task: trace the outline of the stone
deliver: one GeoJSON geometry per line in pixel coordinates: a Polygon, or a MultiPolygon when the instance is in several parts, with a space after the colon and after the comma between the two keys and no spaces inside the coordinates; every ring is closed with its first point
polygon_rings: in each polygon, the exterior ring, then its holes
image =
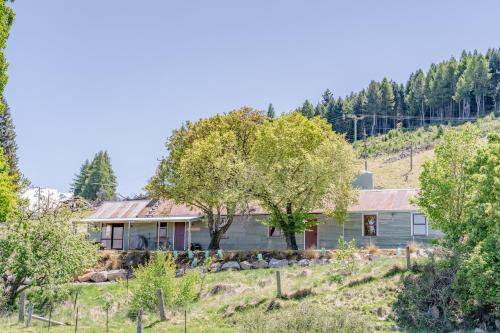
{"type": "Polygon", "coordinates": [[[479,328],[475,328],[473,332],[474,333],[478,333],[485,332],[483,329],[479,328]]]}
{"type": "Polygon", "coordinates": [[[360,254],[358,253],[354,253],[352,256],[353,259],[356,260],[362,260],[362,258],[360,254]]]}
{"type": "Polygon", "coordinates": [[[310,275],[312,273],[308,270],[303,270],[296,275],[299,277],[306,277],[310,275]]]}
{"type": "Polygon", "coordinates": [[[180,268],[178,269],[176,269],[176,277],[180,277],[184,275],[185,271],[184,269],[180,268]]]}
{"type": "Polygon", "coordinates": [[[302,267],[308,266],[310,265],[310,261],[307,259],[301,259],[300,261],[299,259],[298,265],[302,267]]]}
{"type": "Polygon", "coordinates": [[[232,269],[239,270],[241,268],[239,263],[235,261],[227,261],[222,265],[221,270],[227,270],[232,269]]]}
{"type": "Polygon", "coordinates": [[[288,261],[288,264],[291,266],[293,266],[297,264],[297,260],[296,259],[292,259],[288,261]]]}
{"type": "Polygon", "coordinates": [[[269,267],[272,268],[284,267],[288,266],[288,260],[284,259],[281,260],[272,258],[269,263],[269,267]]]}
{"type": "Polygon", "coordinates": [[[107,272],[107,277],[108,281],[115,281],[128,278],[127,277],[127,270],[123,269],[120,269],[116,270],[112,270],[107,272]]]}
{"type": "Polygon", "coordinates": [[[278,300],[277,299],[273,299],[268,305],[266,309],[266,313],[267,312],[283,308],[283,304],[278,300]]]}
{"type": "Polygon", "coordinates": [[[240,264],[241,269],[243,270],[247,270],[252,268],[253,267],[252,264],[251,264],[247,261],[242,261],[240,264]]]}
{"type": "Polygon", "coordinates": [[[254,268],[268,268],[269,266],[268,262],[264,260],[260,260],[255,262],[253,262],[252,265],[254,268]]]}
{"type": "Polygon", "coordinates": [[[221,270],[221,268],[222,264],[220,262],[216,262],[211,264],[210,269],[212,271],[216,271],[216,272],[221,270]]]}
{"type": "Polygon", "coordinates": [[[323,259],[318,259],[317,262],[318,264],[323,265],[328,264],[328,259],[325,259],[321,258],[323,259]]]}
{"type": "Polygon", "coordinates": [[[397,326],[394,325],[390,327],[389,330],[389,331],[394,332],[400,331],[400,328],[397,326]]]}
{"type": "Polygon", "coordinates": [[[77,276],[77,281],[82,283],[84,282],[88,282],[90,281],[92,276],[95,272],[94,271],[90,271],[78,277],[77,276]]]}
{"type": "Polygon", "coordinates": [[[98,283],[107,281],[107,272],[105,271],[101,271],[99,272],[95,272],[91,275],[90,280],[98,283]]]}

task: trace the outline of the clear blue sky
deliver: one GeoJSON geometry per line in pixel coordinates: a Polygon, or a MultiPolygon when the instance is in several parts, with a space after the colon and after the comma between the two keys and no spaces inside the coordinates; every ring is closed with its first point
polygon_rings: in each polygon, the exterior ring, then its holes
{"type": "Polygon", "coordinates": [[[18,15],[8,43],[9,81],[5,95],[11,107],[18,135],[20,167],[33,184],[65,191],[83,161],[102,149],[108,150],[119,182],[118,192],[124,194],[139,193],[155,169],[159,158],[167,153],[163,144],[171,132],[185,121],[224,112],[245,105],[264,109],[271,101],[279,113],[300,105],[306,98],[316,102],[327,87],[337,96],[361,89],[372,79],[381,80],[384,76],[403,82],[412,71],[461,53],[462,49],[485,51],[489,47],[500,47],[500,1],[275,1],[178,1],[154,0],[148,1],[18,0],[13,4],[18,15]]]}

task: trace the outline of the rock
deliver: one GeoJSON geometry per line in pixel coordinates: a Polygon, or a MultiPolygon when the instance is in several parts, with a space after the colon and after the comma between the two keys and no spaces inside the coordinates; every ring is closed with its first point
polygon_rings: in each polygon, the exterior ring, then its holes
{"type": "Polygon", "coordinates": [[[436,305],[434,305],[429,309],[429,313],[434,320],[439,319],[440,315],[439,309],[438,309],[436,305]]]}
{"type": "Polygon", "coordinates": [[[280,260],[272,258],[269,263],[269,267],[271,268],[275,268],[288,266],[288,260],[284,259],[280,260]]]}
{"type": "Polygon", "coordinates": [[[297,277],[306,277],[310,275],[311,273],[310,271],[306,270],[302,270],[301,272],[297,274],[297,277]]]}
{"type": "Polygon", "coordinates": [[[328,259],[318,259],[317,262],[318,264],[323,265],[328,264],[328,259]]]}
{"type": "Polygon", "coordinates": [[[222,265],[221,270],[227,270],[232,269],[239,270],[241,268],[239,263],[235,261],[227,261],[222,265]]]}
{"type": "Polygon", "coordinates": [[[474,329],[473,333],[477,333],[486,332],[484,330],[480,328],[475,328],[477,329],[474,329]]]}
{"type": "Polygon", "coordinates": [[[234,287],[233,287],[229,285],[221,284],[217,284],[209,291],[209,295],[213,295],[224,294],[232,293],[234,291],[234,287]]]}
{"type": "Polygon", "coordinates": [[[297,260],[296,259],[292,259],[288,261],[288,264],[291,266],[293,266],[297,264],[297,260]]]}
{"type": "Polygon", "coordinates": [[[180,277],[184,275],[185,271],[183,268],[178,268],[180,269],[176,269],[176,277],[180,277]]]}
{"type": "Polygon", "coordinates": [[[257,268],[268,268],[269,266],[268,262],[264,260],[260,260],[252,263],[252,267],[257,268]]]}
{"type": "Polygon", "coordinates": [[[77,281],[82,283],[84,282],[88,282],[90,281],[92,276],[95,272],[93,271],[89,272],[88,272],[82,275],[77,278],[77,281]]]}
{"type": "Polygon", "coordinates": [[[240,266],[242,270],[247,270],[252,268],[253,267],[252,264],[251,265],[248,261],[244,261],[240,263],[240,266]]]}
{"type": "Polygon", "coordinates": [[[101,271],[99,272],[95,272],[91,275],[90,280],[94,282],[103,282],[107,281],[107,272],[105,271],[101,271]]]}
{"type": "Polygon", "coordinates": [[[127,270],[123,269],[118,269],[120,270],[112,270],[107,272],[107,277],[108,281],[115,281],[128,278],[127,277],[127,270]]]}
{"type": "Polygon", "coordinates": [[[219,262],[214,262],[216,263],[212,263],[210,267],[210,270],[213,271],[217,272],[221,270],[221,268],[222,264],[219,262]]]}
{"type": "Polygon", "coordinates": [[[389,330],[389,331],[393,332],[400,331],[400,328],[397,326],[394,325],[390,327],[389,330]]]}
{"type": "Polygon", "coordinates": [[[352,256],[353,259],[356,260],[362,260],[362,258],[360,254],[358,253],[354,253],[352,256]]]}
{"type": "Polygon", "coordinates": [[[310,261],[307,259],[301,259],[298,263],[299,266],[303,267],[308,266],[310,265],[310,261]]]}

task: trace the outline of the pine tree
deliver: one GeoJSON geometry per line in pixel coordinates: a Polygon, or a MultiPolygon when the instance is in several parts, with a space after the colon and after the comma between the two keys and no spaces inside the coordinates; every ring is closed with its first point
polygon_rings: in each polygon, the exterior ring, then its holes
{"type": "Polygon", "coordinates": [[[310,119],[314,117],[314,107],[309,100],[306,99],[303,105],[297,110],[301,113],[306,117],[310,119]]]}
{"type": "Polygon", "coordinates": [[[384,119],[383,120],[384,125],[383,130],[384,133],[388,131],[388,123],[389,117],[393,117],[394,107],[395,102],[394,101],[394,95],[392,85],[387,78],[384,78],[381,83],[380,88],[380,112],[384,119]]]}
{"type": "Polygon", "coordinates": [[[9,166],[10,175],[19,175],[18,164],[17,149],[15,128],[12,119],[10,109],[6,101],[3,101],[4,109],[3,114],[0,114],[0,146],[3,150],[6,160],[9,166]]]}
{"type": "Polygon", "coordinates": [[[81,196],[85,186],[89,174],[90,164],[89,160],[85,160],[84,164],[81,166],[80,173],[76,175],[71,186],[71,190],[72,190],[74,196],[81,196]]]}
{"type": "Polygon", "coordinates": [[[111,162],[108,153],[105,151],[100,151],[95,156],[91,163],[89,165],[87,162],[82,165],[80,173],[76,178],[72,186],[75,195],[79,195],[84,198],[92,201],[96,200],[100,201],[105,200],[114,200],[116,193],[116,178],[112,169],[111,162]]]}
{"type": "Polygon", "coordinates": [[[377,122],[377,113],[379,112],[380,108],[381,99],[379,86],[381,86],[377,82],[372,80],[369,84],[366,97],[367,97],[367,103],[366,110],[368,114],[372,117],[371,121],[366,121],[366,123],[369,123],[371,127],[371,131],[370,132],[372,136],[378,133],[377,122]]]}
{"type": "Polygon", "coordinates": [[[274,107],[272,103],[270,103],[268,107],[267,113],[267,117],[271,119],[275,118],[275,111],[274,107]]]}

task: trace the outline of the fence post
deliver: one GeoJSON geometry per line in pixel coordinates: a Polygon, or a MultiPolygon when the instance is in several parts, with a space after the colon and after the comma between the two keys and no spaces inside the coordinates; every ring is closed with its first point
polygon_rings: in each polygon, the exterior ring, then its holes
{"type": "Polygon", "coordinates": [[[26,323],[26,327],[30,327],[31,326],[33,311],[33,305],[31,302],[28,307],[28,317],[26,323]]]}
{"type": "Polygon", "coordinates": [[[106,307],[106,333],[109,333],[109,307],[106,307]]]}
{"type": "Polygon", "coordinates": [[[279,269],[277,272],[276,270],[276,274],[277,290],[277,297],[280,298],[282,297],[281,284],[281,277],[279,269]]]}
{"type": "Polygon", "coordinates": [[[411,267],[410,252],[410,248],[408,245],[406,248],[406,267],[408,271],[409,271],[411,267]]]}
{"type": "Polygon", "coordinates": [[[184,332],[187,333],[187,311],[185,308],[184,313],[184,332]]]}
{"type": "Polygon", "coordinates": [[[77,306],[76,311],[75,324],[75,328],[74,332],[76,333],[78,328],[78,321],[79,313],[79,309],[77,306]]]}
{"type": "Polygon", "coordinates": [[[164,296],[163,291],[160,287],[158,290],[157,288],[157,295],[158,299],[159,309],[160,320],[162,321],[166,321],[165,307],[164,302],[164,296]]]}
{"type": "Polygon", "coordinates": [[[18,322],[24,322],[25,312],[26,293],[24,291],[20,293],[19,300],[19,309],[18,318],[18,322]]]}
{"type": "Polygon", "coordinates": [[[50,329],[52,321],[52,312],[53,308],[52,304],[50,305],[49,314],[48,330],[49,332],[50,330],[50,329]]]}
{"type": "Polygon", "coordinates": [[[139,308],[137,318],[137,333],[142,333],[142,310],[143,309],[139,308]]]}
{"type": "Polygon", "coordinates": [[[76,307],[79,294],[79,290],[76,290],[76,292],[74,302],[73,311],[75,311],[76,307]]]}

